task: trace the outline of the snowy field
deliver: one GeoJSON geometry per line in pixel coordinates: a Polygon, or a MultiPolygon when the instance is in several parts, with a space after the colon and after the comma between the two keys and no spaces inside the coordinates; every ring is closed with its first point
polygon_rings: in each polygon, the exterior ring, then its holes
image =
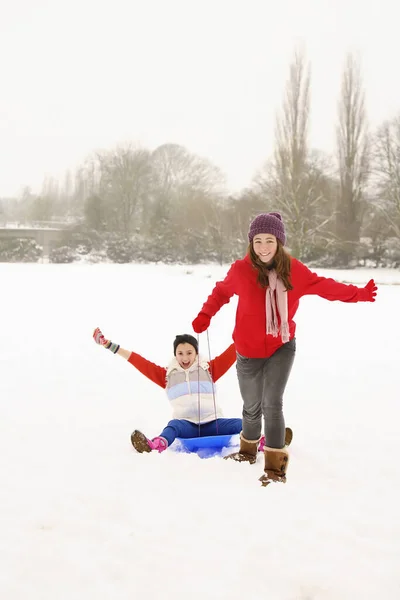
{"type": "MultiPolygon", "coordinates": [[[[297,355],[285,399],[285,420],[294,430],[287,484],[261,488],[257,478],[263,473],[263,457],[254,465],[168,452],[138,455],[130,445],[130,432],[137,427],[151,437],[158,434],[171,415],[164,392],[121,358],[94,344],[91,335],[97,325],[107,337],[165,367],[172,356],[172,341],[177,333],[192,333],[191,324],[216,281],[225,275],[227,268],[215,266],[75,265],[26,265],[0,264],[1,305],[0,396],[0,599],[5,600],[124,600],[147,599],[182,600],[212,599],[227,600],[396,600],[400,599],[400,469],[399,465],[400,271],[375,270],[324,272],[338,279],[363,285],[373,276],[379,286],[377,303],[350,305],[309,297],[302,299],[297,316],[297,355]]],[[[224,350],[231,340],[236,302],[235,298],[213,318],[209,332],[212,358],[224,350]]],[[[225,416],[241,416],[241,403],[234,366],[216,385],[225,416]]],[[[208,356],[207,335],[200,336],[200,351],[208,356]]]]}

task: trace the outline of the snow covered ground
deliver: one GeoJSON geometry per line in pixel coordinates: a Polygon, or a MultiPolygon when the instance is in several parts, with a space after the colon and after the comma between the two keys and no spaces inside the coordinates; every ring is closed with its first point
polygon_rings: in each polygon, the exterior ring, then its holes
{"type": "MultiPolygon", "coordinates": [[[[154,437],[171,416],[164,392],[122,359],[95,345],[91,336],[98,325],[109,338],[163,366],[172,357],[172,341],[177,333],[192,333],[191,322],[217,280],[223,277],[228,268],[215,266],[75,265],[30,265],[0,264],[1,307],[0,392],[0,597],[5,600],[95,600],[169,599],[368,600],[400,598],[400,469],[399,465],[400,271],[337,271],[334,278],[364,285],[372,275],[380,286],[377,303],[350,305],[309,297],[302,299],[297,316],[297,356],[285,399],[285,418],[294,431],[287,484],[261,488],[258,479],[263,469],[262,457],[253,465],[173,453],[139,455],[131,448],[130,433],[135,427],[154,437]]],[[[214,317],[209,331],[212,357],[230,344],[236,303],[234,299],[214,317]]],[[[234,367],[218,382],[218,394],[226,416],[241,416],[241,403],[234,367]]],[[[201,352],[208,354],[206,334],[200,337],[201,352]]]]}

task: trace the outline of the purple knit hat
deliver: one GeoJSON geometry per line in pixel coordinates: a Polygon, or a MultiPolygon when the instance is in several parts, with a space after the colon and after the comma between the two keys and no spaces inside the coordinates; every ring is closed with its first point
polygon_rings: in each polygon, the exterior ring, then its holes
{"type": "Polygon", "coordinates": [[[271,234],[281,241],[284,246],[286,242],[286,237],[284,225],[280,213],[274,212],[270,213],[265,213],[258,215],[251,223],[248,235],[249,241],[251,243],[256,234],[271,234]]]}

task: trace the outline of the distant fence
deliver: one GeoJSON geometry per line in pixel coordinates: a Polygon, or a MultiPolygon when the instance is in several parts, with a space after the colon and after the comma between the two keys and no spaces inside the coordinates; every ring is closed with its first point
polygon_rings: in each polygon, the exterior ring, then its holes
{"type": "Polygon", "coordinates": [[[9,229],[67,229],[76,225],[76,221],[29,221],[31,222],[25,221],[26,222],[16,221],[13,222],[9,221],[2,221],[0,218],[0,228],[9,229]]]}

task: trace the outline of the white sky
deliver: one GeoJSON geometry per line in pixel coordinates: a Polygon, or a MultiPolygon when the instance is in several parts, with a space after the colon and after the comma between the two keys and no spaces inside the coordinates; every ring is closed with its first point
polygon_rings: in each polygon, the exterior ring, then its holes
{"type": "Polygon", "coordinates": [[[344,55],[349,49],[358,52],[363,64],[370,121],[374,124],[400,110],[400,81],[397,74],[400,49],[396,0],[237,0],[12,0],[0,0],[0,195],[16,194],[24,184],[39,188],[45,174],[60,176],[66,168],[73,168],[93,150],[130,140],[139,141],[151,148],[166,142],[181,143],[191,151],[207,156],[224,170],[233,189],[246,185],[271,150],[275,109],[280,105],[289,64],[295,44],[304,43],[313,68],[311,142],[326,151],[333,151],[336,107],[344,55]]]}

